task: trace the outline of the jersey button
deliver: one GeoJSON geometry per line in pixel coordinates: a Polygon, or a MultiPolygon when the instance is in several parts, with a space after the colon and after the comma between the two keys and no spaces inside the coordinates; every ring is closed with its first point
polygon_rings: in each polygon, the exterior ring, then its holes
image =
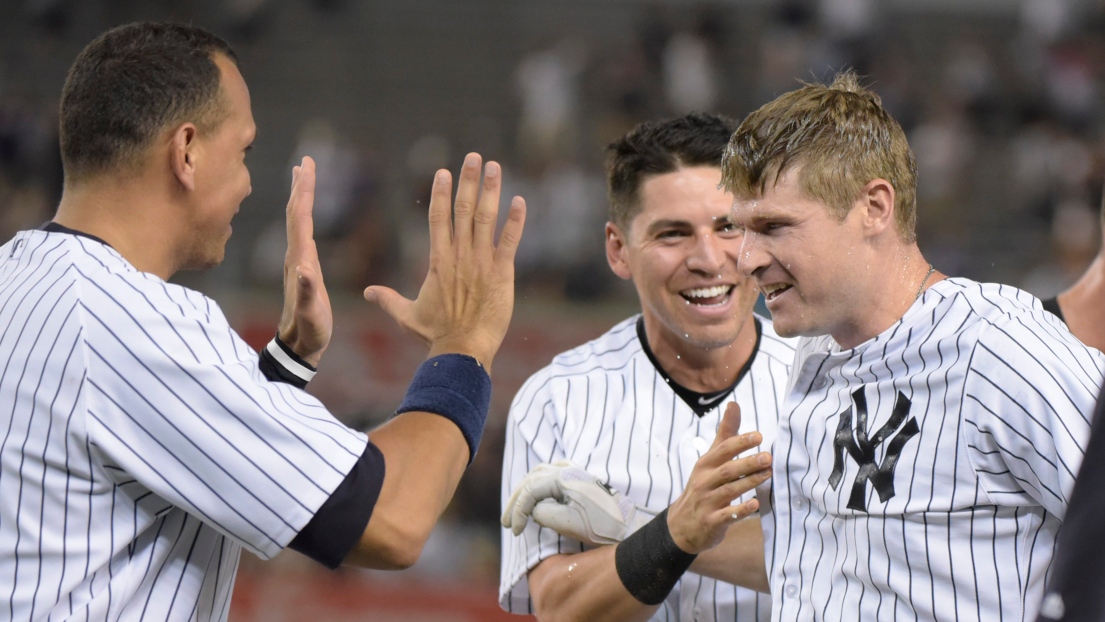
{"type": "Polygon", "coordinates": [[[806,505],[805,501],[801,498],[796,498],[793,503],[794,509],[800,510],[805,509],[806,505]]]}
{"type": "Polygon", "coordinates": [[[814,384],[814,388],[818,390],[824,389],[828,384],[828,379],[825,377],[821,377],[816,380],[814,384]]]}
{"type": "Polygon", "coordinates": [[[786,597],[792,599],[796,597],[798,593],[798,586],[793,584],[789,584],[785,586],[784,593],[786,597]]]}

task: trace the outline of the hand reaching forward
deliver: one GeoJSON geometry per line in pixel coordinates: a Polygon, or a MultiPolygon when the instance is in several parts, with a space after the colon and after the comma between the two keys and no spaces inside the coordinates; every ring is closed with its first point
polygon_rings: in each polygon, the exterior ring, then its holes
{"type": "Polygon", "coordinates": [[[513,309],[514,295],[514,258],[524,227],[525,203],[519,196],[514,198],[497,246],[494,241],[501,186],[501,169],[497,163],[489,162],[484,169],[481,189],[481,157],[472,152],[465,159],[460,175],[455,204],[451,207],[452,181],[449,171],[439,170],[435,176],[429,210],[430,249],[429,271],[416,299],[412,301],[385,286],[370,286],[363,292],[366,300],[376,303],[406,331],[417,336],[430,346],[430,356],[447,353],[463,353],[474,357],[490,371],[491,362],[505,335],[513,309]]]}
{"type": "Polygon", "coordinates": [[[329,298],[323,279],[316,246],[313,236],[313,206],[315,187],[315,162],[309,157],[304,157],[301,165],[293,168],[293,183],[286,211],[287,245],[284,267],[284,306],[278,329],[279,338],[307,362],[316,367],[332,336],[333,318],[329,298]]]}
{"type": "Polygon", "coordinates": [[[679,548],[688,553],[699,553],[715,546],[722,541],[729,526],[758,510],[758,500],[754,499],[737,505],[731,505],[732,501],[769,479],[771,474],[771,455],[765,452],[735,459],[741,453],[759,445],[763,440],[759,432],[753,432],[737,436],[740,425],[740,407],[734,402],[728,405],[719,426],[712,446],[697,462],[682,493],[670,507],[667,519],[673,540],[679,548]]]}

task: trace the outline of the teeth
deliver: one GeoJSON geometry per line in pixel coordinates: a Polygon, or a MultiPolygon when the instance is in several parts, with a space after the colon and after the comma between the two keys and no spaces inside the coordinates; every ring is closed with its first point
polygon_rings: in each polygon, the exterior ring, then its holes
{"type": "Polygon", "coordinates": [[[770,295],[778,291],[788,287],[788,285],[780,283],[775,284],[767,285],[762,286],[761,288],[765,296],[770,295]]]}
{"type": "Polygon", "coordinates": [[[722,295],[728,292],[729,286],[718,285],[710,287],[692,289],[684,291],[682,295],[693,298],[710,298],[722,295]]]}

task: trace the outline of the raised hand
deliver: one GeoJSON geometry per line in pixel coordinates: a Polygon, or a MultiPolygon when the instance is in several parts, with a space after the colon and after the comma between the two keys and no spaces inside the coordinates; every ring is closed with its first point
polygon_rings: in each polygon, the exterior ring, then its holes
{"type": "Polygon", "coordinates": [[[315,187],[315,162],[309,157],[304,157],[301,165],[293,168],[293,183],[286,211],[287,245],[284,267],[284,305],[278,331],[281,340],[311,365],[317,366],[332,337],[333,319],[329,297],[324,283],[313,233],[313,206],[315,187]]]}
{"type": "Polygon", "coordinates": [[[699,460],[692,471],[683,493],[670,507],[668,513],[669,529],[677,546],[688,553],[699,553],[715,546],[722,541],[729,526],[759,510],[758,500],[754,499],[737,505],[731,505],[732,501],[769,479],[771,474],[771,455],[765,452],[734,460],[739,454],[760,444],[763,438],[757,431],[737,436],[740,425],[740,408],[735,402],[729,404],[720,423],[712,446],[699,460]]]}
{"type": "Polygon", "coordinates": [[[447,170],[439,170],[435,176],[429,210],[430,245],[429,271],[416,299],[412,301],[385,286],[370,286],[363,292],[366,300],[376,303],[405,330],[430,345],[430,356],[447,353],[462,353],[475,357],[490,371],[491,362],[505,335],[513,309],[514,295],[514,258],[524,227],[525,203],[520,197],[514,197],[497,246],[494,241],[501,185],[501,169],[496,162],[488,162],[484,170],[481,192],[481,157],[472,152],[465,159],[461,172],[454,207],[452,203],[452,178],[447,170]]]}

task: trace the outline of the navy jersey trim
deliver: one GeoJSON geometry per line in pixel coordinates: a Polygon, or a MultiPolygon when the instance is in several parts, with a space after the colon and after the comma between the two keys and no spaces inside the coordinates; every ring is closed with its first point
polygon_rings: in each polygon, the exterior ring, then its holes
{"type": "Polygon", "coordinates": [[[683,386],[670,377],[659,363],[650,347],[644,327],[643,315],[636,321],[636,329],[642,349],[654,367],[664,380],[673,390],[693,411],[700,418],[718,406],[721,402],[723,397],[731,393],[749,371],[754,360],[760,349],[762,334],[762,326],[758,318],[753,317],[755,327],[756,337],[752,352],[742,367],[738,372],[732,384],[722,390],[706,393],[697,392],[683,386]]]}
{"type": "Polygon", "coordinates": [[[385,472],[384,454],[369,440],[364,452],[342,482],[288,546],[331,569],[336,569],[360,540],[371,516],[381,490],[385,472]]]}
{"type": "Polygon", "coordinates": [[[39,227],[40,230],[48,232],[69,234],[87,238],[109,247],[112,248],[110,244],[99,238],[90,234],[69,228],[52,221],[48,221],[39,227]]]}

